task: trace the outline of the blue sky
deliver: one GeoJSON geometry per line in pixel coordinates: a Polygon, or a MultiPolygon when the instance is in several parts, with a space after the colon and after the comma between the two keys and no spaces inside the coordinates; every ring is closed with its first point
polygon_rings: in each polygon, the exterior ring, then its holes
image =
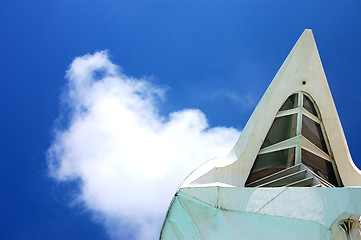
{"type": "MultiPolygon", "coordinates": [[[[305,27],[312,29],[354,162],[361,169],[361,151],[359,145],[361,114],[361,3],[355,1],[215,1],[14,1],[0,0],[0,114],[1,118],[0,155],[2,166],[0,170],[0,239],[130,239],[139,237],[139,225],[146,232],[157,228],[159,221],[151,218],[161,216],[181,179],[197,165],[207,160],[208,155],[187,145],[191,140],[197,142],[199,148],[206,149],[208,145],[214,152],[226,149],[246,123],[254,108],[305,27]],[[102,177],[109,177],[101,172],[96,180],[88,178],[89,172],[97,170],[98,159],[94,159],[94,165],[80,162],[75,166],[71,165],[75,154],[85,154],[88,145],[97,154],[104,152],[116,154],[107,156],[110,168],[118,155],[117,148],[97,149],[101,142],[124,141],[125,150],[134,148],[129,139],[130,130],[134,130],[146,139],[164,144],[175,152],[185,152],[199,159],[187,162],[173,182],[165,177],[181,166],[180,162],[157,162],[157,174],[150,176],[134,170],[135,162],[118,166],[120,175],[109,179],[125,181],[126,185],[108,184],[102,177]],[[62,156],[59,150],[53,160],[49,155],[53,146],[67,147],[65,132],[77,139],[79,133],[86,129],[73,127],[88,123],[94,135],[80,137],[82,153],[70,151],[68,161],[58,161],[62,156]],[[133,199],[140,198],[136,191],[145,191],[147,202],[152,203],[160,199],[161,204],[149,210],[133,199]],[[136,118],[138,124],[126,129],[116,129],[117,124],[124,125],[122,114],[136,118]],[[147,189],[154,189],[169,181],[168,190],[153,196],[147,189]],[[95,103],[107,104],[114,99],[116,104],[106,105],[111,110],[102,115],[95,103]],[[81,70],[92,73],[92,83],[83,84],[81,70]],[[98,131],[92,127],[105,122],[114,128],[98,131]],[[118,113],[118,102],[130,107],[118,113]],[[221,136],[225,143],[217,149],[218,143],[216,138],[221,136]],[[118,121],[109,123],[106,113],[118,121]],[[117,190],[130,186],[127,194],[117,190]],[[133,182],[135,175],[142,176],[139,182],[133,182]],[[49,170],[50,162],[55,163],[55,170],[49,170]],[[106,135],[119,130],[118,136],[106,135]],[[171,136],[180,136],[175,142],[171,136]],[[107,202],[113,198],[120,201],[107,202]],[[91,170],[83,166],[94,166],[91,170]],[[119,94],[125,98],[115,97],[119,94]]],[[[135,147],[135,159],[144,158],[135,147]]],[[[88,159],[82,155],[78,159],[88,159]]],[[[158,159],[167,159],[166,155],[158,159]]]]}

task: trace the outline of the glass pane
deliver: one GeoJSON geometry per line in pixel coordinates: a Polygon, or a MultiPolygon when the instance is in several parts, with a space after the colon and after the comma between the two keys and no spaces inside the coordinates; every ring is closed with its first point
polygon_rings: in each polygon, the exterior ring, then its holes
{"type": "Polygon", "coordinates": [[[315,173],[326,180],[330,183],[337,187],[340,186],[338,185],[336,177],[335,172],[333,168],[332,163],[309,152],[303,149],[302,150],[301,154],[302,158],[302,162],[315,173]]]}
{"type": "Polygon", "coordinates": [[[297,94],[294,94],[289,97],[288,98],[280,109],[280,111],[296,108],[298,104],[297,98],[297,94]]]}
{"type": "Polygon", "coordinates": [[[251,170],[251,171],[246,183],[247,184],[256,180],[272,174],[281,170],[285,169],[294,165],[295,148],[288,149],[277,151],[269,153],[258,155],[251,170]]]}
{"type": "Polygon", "coordinates": [[[329,154],[326,145],[321,128],[320,124],[317,123],[312,120],[304,115],[302,117],[302,129],[301,134],[309,140],[319,148],[326,153],[329,154]]]}
{"type": "Polygon", "coordinates": [[[314,115],[318,117],[319,117],[316,110],[314,105],[310,99],[305,95],[303,95],[303,107],[308,111],[314,115]]]}
{"type": "Polygon", "coordinates": [[[281,117],[276,118],[273,123],[267,135],[261,148],[261,149],[274,144],[290,138],[296,136],[297,120],[297,114],[292,114],[294,115],[289,115],[281,117]]]}

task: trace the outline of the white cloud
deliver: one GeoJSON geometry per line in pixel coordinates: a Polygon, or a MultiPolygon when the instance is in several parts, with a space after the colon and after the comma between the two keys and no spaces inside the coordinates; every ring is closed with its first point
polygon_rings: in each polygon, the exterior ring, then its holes
{"type": "Polygon", "coordinates": [[[257,98],[255,95],[251,94],[250,93],[241,95],[237,94],[230,90],[224,89],[223,89],[214,93],[213,96],[216,98],[227,98],[233,102],[239,104],[245,109],[250,109],[254,108],[257,103],[257,98]]]}
{"type": "Polygon", "coordinates": [[[68,85],[64,97],[65,109],[70,112],[68,127],[64,129],[56,129],[56,135],[48,151],[48,167],[53,178],[58,181],[80,181],[80,187],[77,198],[90,210],[100,216],[112,238],[118,238],[130,229],[136,229],[135,239],[157,239],[168,206],[177,188],[185,177],[200,164],[220,153],[224,153],[230,150],[240,133],[232,128],[218,127],[210,128],[205,115],[198,109],[186,109],[163,116],[158,113],[157,102],[164,97],[165,90],[143,79],[137,79],[124,75],[119,67],[113,64],[109,59],[107,53],[103,51],[75,58],[67,72],[68,85]]]}

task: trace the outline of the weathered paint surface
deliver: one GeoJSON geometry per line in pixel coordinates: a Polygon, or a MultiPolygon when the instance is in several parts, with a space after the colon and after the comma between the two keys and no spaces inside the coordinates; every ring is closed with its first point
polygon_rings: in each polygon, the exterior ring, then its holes
{"type": "MultiPolygon", "coordinates": [[[[163,229],[161,239],[304,239],[331,239],[332,235],[338,234],[340,238],[332,239],[345,239],[344,233],[335,222],[340,218],[353,218],[356,222],[361,214],[361,188],[246,188],[224,187],[207,187],[203,188],[191,188],[181,189],[175,197],[163,229]]],[[[355,231],[353,239],[360,239],[359,232],[355,231]]]]}

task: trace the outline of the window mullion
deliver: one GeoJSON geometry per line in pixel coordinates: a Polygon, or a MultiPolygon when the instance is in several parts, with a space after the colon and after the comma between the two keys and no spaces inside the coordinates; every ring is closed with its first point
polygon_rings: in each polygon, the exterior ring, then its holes
{"type": "MultiPolygon", "coordinates": [[[[298,93],[298,97],[297,120],[297,126],[296,135],[299,136],[301,135],[302,125],[302,112],[303,96],[301,92],[298,93]]],[[[297,164],[301,163],[301,144],[299,144],[296,146],[295,153],[295,164],[297,164]]]]}

